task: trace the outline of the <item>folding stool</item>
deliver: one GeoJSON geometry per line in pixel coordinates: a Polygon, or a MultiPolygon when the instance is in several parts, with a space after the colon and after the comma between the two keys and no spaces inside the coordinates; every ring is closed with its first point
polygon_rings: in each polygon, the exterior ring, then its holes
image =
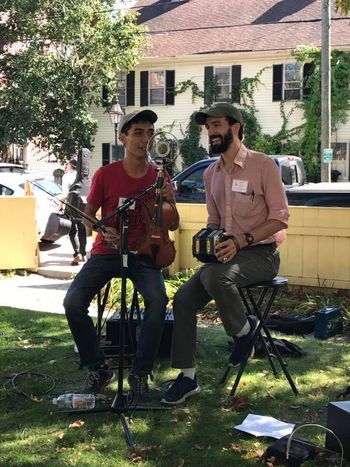
{"type": "MultiPolygon", "coordinates": [[[[286,365],[273,341],[273,339],[266,324],[266,320],[276,297],[280,289],[287,286],[288,282],[287,278],[276,276],[273,280],[261,282],[238,288],[242,300],[245,306],[247,314],[256,316],[258,320],[258,325],[250,343],[245,357],[240,366],[230,393],[233,397],[252,351],[253,347],[258,339],[260,339],[272,369],[275,377],[279,378],[273,360],[273,356],[277,359],[285,376],[289,383],[294,394],[298,394],[298,391],[288,370],[286,365]],[[269,344],[270,344],[273,354],[270,353],[263,337],[262,332],[263,331],[269,344]],[[257,299],[253,296],[258,292],[257,299]]],[[[225,382],[232,366],[229,365],[220,383],[225,382]]]]}

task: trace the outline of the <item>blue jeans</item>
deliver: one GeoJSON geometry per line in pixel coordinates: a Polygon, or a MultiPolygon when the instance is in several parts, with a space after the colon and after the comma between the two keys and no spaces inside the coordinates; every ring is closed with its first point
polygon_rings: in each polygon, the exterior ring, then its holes
{"type": "MultiPolygon", "coordinates": [[[[88,308],[92,300],[99,290],[112,278],[121,276],[120,255],[92,255],[74,279],[63,301],[68,323],[79,352],[82,366],[87,366],[91,368],[105,361],[105,355],[101,349],[94,324],[88,313],[88,308]]],[[[152,373],[155,358],[157,354],[162,334],[165,319],[166,307],[168,301],[163,276],[161,270],[149,268],[141,263],[137,255],[129,254],[128,259],[127,277],[133,282],[135,287],[141,294],[144,300],[145,309],[135,358],[133,364],[133,372],[142,375],[152,373]]]]}

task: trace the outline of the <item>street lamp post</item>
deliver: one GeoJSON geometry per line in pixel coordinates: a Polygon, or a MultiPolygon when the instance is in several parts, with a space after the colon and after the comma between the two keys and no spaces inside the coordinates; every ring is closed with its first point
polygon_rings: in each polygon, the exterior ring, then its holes
{"type": "Polygon", "coordinates": [[[111,122],[114,124],[115,140],[115,159],[118,160],[118,126],[123,116],[123,112],[121,107],[119,103],[118,97],[116,97],[111,108],[110,113],[111,122]]]}

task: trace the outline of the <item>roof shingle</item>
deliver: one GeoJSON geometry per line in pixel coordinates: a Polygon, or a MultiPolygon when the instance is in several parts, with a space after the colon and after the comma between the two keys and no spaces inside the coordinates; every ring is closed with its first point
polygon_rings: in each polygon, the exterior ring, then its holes
{"type": "MultiPolygon", "coordinates": [[[[214,0],[186,0],[178,2],[159,0],[137,0],[135,7],[139,11],[140,15],[138,22],[148,27],[150,32],[150,46],[144,54],[148,57],[167,57],[198,54],[226,52],[292,50],[299,45],[311,44],[320,45],[321,41],[321,30],[322,0],[214,0]]],[[[342,17],[333,10],[332,17],[332,46],[350,46],[350,17],[342,17]]]]}

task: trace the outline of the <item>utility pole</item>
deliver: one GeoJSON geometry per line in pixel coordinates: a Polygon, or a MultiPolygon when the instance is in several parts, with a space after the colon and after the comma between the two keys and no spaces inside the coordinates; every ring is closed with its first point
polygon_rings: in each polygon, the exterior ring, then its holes
{"type": "Polygon", "coordinates": [[[331,162],[325,163],[324,160],[324,149],[331,148],[331,79],[330,66],[331,56],[330,52],[331,32],[331,13],[330,0],[322,0],[322,39],[321,62],[321,181],[330,181],[331,162]]]}

